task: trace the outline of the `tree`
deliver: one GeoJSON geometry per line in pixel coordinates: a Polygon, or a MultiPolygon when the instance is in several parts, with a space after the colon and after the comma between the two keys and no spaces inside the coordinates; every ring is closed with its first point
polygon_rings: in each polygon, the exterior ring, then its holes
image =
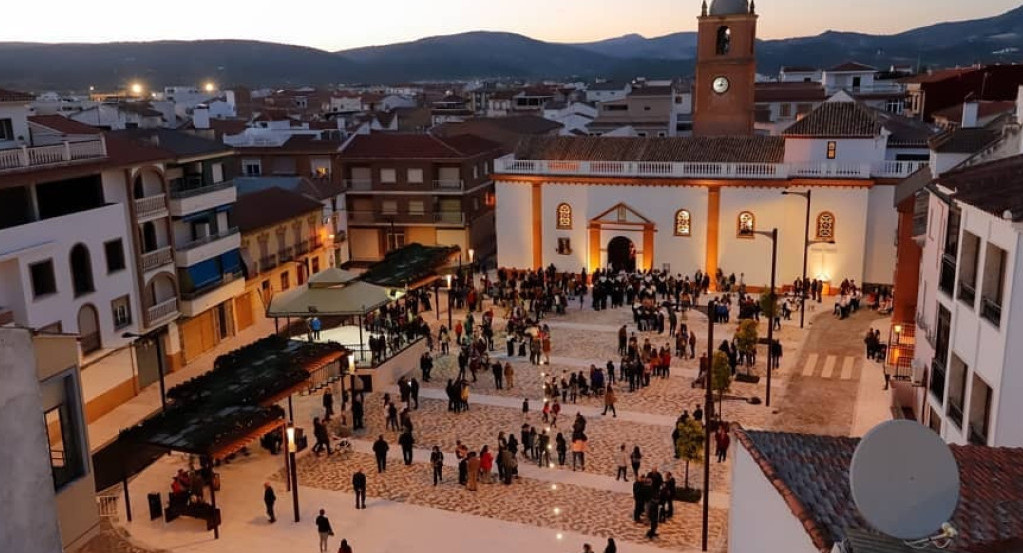
{"type": "MultiPolygon", "coordinates": [[[[747,355],[748,359],[752,357],[750,352],[755,352],[759,336],[758,333],[758,326],[756,321],[752,319],[744,319],[739,321],[738,328],[735,334],[736,345],[739,350],[747,355]]],[[[747,375],[751,372],[747,363],[747,375]]]]}
{"type": "Polygon", "coordinates": [[[689,490],[689,468],[690,462],[699,462],[702,458],[705,435],[703,426],[692,418],[677,421],[676,428],[678,435],[675,442],[676,451],[679,458],[685,461],[685,468],[684,489],[689,490]]]}
{"type": "Polygon", "coordinates": [[[776,293],[766,292],[760,295],[759,304],[760,304],[761,312],[767,319],[770,325],[772,324],[774,319],[778,314],[778,297],[776,293]]]}
{"type": "Polygon", "coordinates": [[[728,355],[719,350],[714,353],[712,368],[712,376],[711,381],[712,389],[718,393],[719,408],[717,413],[719,421],[721,419],[723,397],[724,393],[730,390],[730,386],[732,379],[731,367],[729,361],[728,355]]]}

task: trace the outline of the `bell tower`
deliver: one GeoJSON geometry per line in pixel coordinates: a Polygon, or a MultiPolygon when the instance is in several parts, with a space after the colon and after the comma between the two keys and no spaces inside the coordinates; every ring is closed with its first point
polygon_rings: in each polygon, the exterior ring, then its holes
{"type": "Polygon", "coordinates": [[[752,135],[754,130],[754,93],[756,69],[755,48],[757,14],[753,0],[712,0],[709,8],[704,0],[701,15],[698,19],[698,39],[694,91],[694,119],[693,134],[697,136],[752,135]]]}

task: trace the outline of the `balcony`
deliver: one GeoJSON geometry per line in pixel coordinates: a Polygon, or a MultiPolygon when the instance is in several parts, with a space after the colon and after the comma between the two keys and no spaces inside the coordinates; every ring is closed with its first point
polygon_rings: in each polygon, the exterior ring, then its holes
{"type": "Polygon", "coordinates": [[[176,247],[174,255],[175,263],[180,267],[189,267],[203,261],[217,256],[240,247],[240,237],[238,229],[235,227],[194,240],[176,247]]]}
{"type": "Polygon", "coordinates": [[[981,317],[983,318],[997,327],[1000,327],[1002,307],[999,302],[986,297],[981,297],[981,317]]]}
{"type": "Polygon", "coordinates": [[[963,403],[961,399],[957,399],[950,397],[948,402],[947,411],[947,418],[954,423],[957,428],[962,428],[963,412],[961,403],[963,403]]]}
{"type": "Polygon", "coordinates": [[[939,280],[939,289],[950,297],[953,295],[955,282],[956,264],[955,256],[947,253],[942,255],[939,280]]]}
{"type": "Polygon", "coordinates": [[[958,290],[958,299],[972,308],[975,305],[976,291],[974,284],[969,284],[960,280],[958,290]]]}
{"type": "Polygon", "coordinates": [[[309,240],[304,240],[299,242],[294,246],[295,250],[295,255],[300,256],[305,254],[309,252],[309,240]]]}
{"type": "Polygon", "coordinates": [[[462,225],[465,221],[464,213],[460,211],[456,212],[452,211],[442,211],[434,213],[434,219],[437,224],[449,224],[462,225]]]}
{"type": "Polygon", "coordinates": [[[932,362],[929,386],[930,393],[940,402],[943,400],[945,388],[946,373],[946,369],[942,363],[936,359],[932,361],[932,362]]]}
{"type": "Polygon", "coordinates": [[[178,307],[178,302],[177,298],[172,298],[147,308],[144,314],[145,324],[147,328],[152,328],[160,324],[177,318],[179,314],[178,307]]]}
{"type": "Polygon", "coordinates": [[[187,317],[193,317],[225,301],[235,298],[244,292],[245,280],[239,274],[229,273],[224,275],[221,279],[194,290],[181,293],[180,313],[187,317]]]}
{"type": "Polygon", "coordinates": [[[238,197],[233,180],[195,187],[180,187],[172,185],[170,193],[169,209],[171,214],[175,216],[184,216],[194,213],[209,210],[227,204],[233,204],[238,197]]]}
{"type": "Polygon", "coordinates": [[[348,215],[349,224],[382,226],[397,225],[434,225],[438,224],[447,225],[459,225],[464,224],[464,214],[460,212],[430,212],[397,214],[366,210],[362,211],[349,210],[348,215]]]}
{"type": "Polygon", "coordinates": [[[276,255],[271,255],[259,259],[258,264],[258,268],[259,272],[266,272],[275,268],[278,264],[276,255]]]}
{"type": "Polygon", "coordinates": [[[142,221],[166,216],[168,211],[166,194],[161,194],[149,196],[143,198],[135,199],[135,211],[137,220],[142,221]]]}
{"type": "Polygon", "coordinates": [[[279,251],[277,257],[280,264],[282,264],[291,261],[294,257],[294,251],[292,247],[286,247],[279,251]]]}
{"type": "Polygon", "coordinates": [[[441,190],[463,190],[463,181],[460,179],[442,179],[438,180],[434,180],[433,185],[434,189],[441,190]]]}
{"type": "Polygon", "coordinates": [[[16,148],[0,150],[0,172],[53,165],[58,165],[99,160],[107,157],[105,138],[100,134],[87,140],[75,142],[63,142],[58,144],[39,146],[23,146],[16,148]]]}
{"type": "Polygon", "coordinates": [[[172,248],[169,246],[157,249],[151,252],[143,253],[140,260],[141,267],[144,273],[151,271],[163,266],[174,263],[174,256],[172,248]]]}
{"type": "Polygon", "coordinates": [[[373,183],[372,179],[348,179],[344,181],[345,189],[352,190],[371,190],[373,187],[373,183]]]}

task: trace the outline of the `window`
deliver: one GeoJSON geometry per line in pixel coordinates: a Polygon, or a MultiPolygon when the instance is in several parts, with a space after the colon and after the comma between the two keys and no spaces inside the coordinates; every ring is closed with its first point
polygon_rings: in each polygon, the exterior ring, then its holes
{"type": "Polygon", "coordinates": [[[392,168],[388,169],[380,169],[380,183],[394,184],[397,180],[396,175],[397,173],[395,169],[392,168]]]}
{"type": "Polygon", "coordinates": [[[896,114],[901,114],[904,108],[904,104],[902,99],[890,99],[886,101],[885,111],[896,114]]]}
{"type": "Polygon", "coordinates": [[[398,211],[397,202],[396,200],[384,200],[381,204],[381,213],[390,215],[397,214],[398,211]]]}
{"type": "Polygon", "coordinates": [[[125,269],[125,260],[122,239],[117,239],[105,243],[104,248],[108,274],[125,269]]]}
{"type": "Polygon", "coordinates": [[[981,316],[988,321],[998,327],[1001,319],[1003,292],[1006,271],[1007,255],[1006,251],[988,242],[985,257],[981,305],[981,316]]]}
{"type": "Polygon", "coordinates": [[[89,252],[84,244],[78,243],[72,249],[70,255],[70,266],[74,293],[76,297],[95,291],[91,266],[91,260],[89,252]]]}
{"type": "Polygon", "coordinates": [[[971,233],[964,231],[960,251],[960,264],[957,298],[972,309],[974,307],[976,296],[976,287],[977,269],[980,251],[980,241],[979,237],[971,233]]]}
{"type": "Polygon", "coordinates": [[[410,200],[408,204],[408,213],[411,215],[423,215],[425,211],[425,206],[423,200],[410,200]]]}
{"type": "Polygon", "coordinates": [[[282,291],[290,289],[290,272],[286,270],[281,273],[280,277],[281,289],[282,291]]]}
{"type": "Polygon", "coordinates": [[[837,151],[837,141],[827,141],[827,159],[831,160],[836,159],[837,151]]]}
{"type": "Polygon", "coordinates": [[[131,324],[132,321],[131,316],[130,297],[126,295],[115,299],[111,303],[114,326],[115,329],[120,329],[131,324]]]}
{"type": "Polygon", "coordinates": [[[662,137],[662,138],[667,136],[667,133],[663,131],[659,131],[657,134],[658,137],[662,137]]]}
{"type": "Polygon", "coordinates": [[[674,222],[674,236],[687,237],[691,235],[691,213],[687,210],[683,209],[676,212],[674,222]]]}
{"type": "Polygon", "coordinates": [[[317,166],[315,169],[315,177],[320,178],[325,178],[330,176],[329,167],[323,166],[317,166]]]}
{"type": "Polygon", "coordinates": [[[823,241],[833,241],[835,238],[835,218],[834,213],[827,211],[821,213],[817,216],[816,223],[816,240],[823,241]]]}
{"type": "Polygon", "coordinates": [[[949,419],[955,424],[956,428],[961,429],[963,424],[963,412],[967,378],[968,368],[964,361],[953,352],[948,367],[948,397],[946,405],[946,413],[949,419]]]}
{"type": "Polygon", "coordinates": [[[12,122],[11,118],[0,119],[0,141],[11,141],[15,139],[12,122]]]}
{"type": "Polygon", "coordinates": [[[418,184],[423,183],[423,169],[407,169],[407,181],[410,183],[414,183],[418,184]]]}
{"type": "Polygon", "coordinates": [[[643,138],[647,137],[647,133],[644,131],[640,131],[642,132],[637,132],[637,136],[639,137],[643,137],[643,138]]]}
{"type": "Polygon", "coordinates": [[[570,205],[566,203],[560,203],[557,208],[557,220],[556,229],[572,229],[572,209],[570,205]]]}
{"type": "Polygon", "coordinates": [[[557,253],[561,255],[568,255],[572,253],[571,244],[570,238],[566,237],[559,237],[557,244],[557,253]]]}
{"type": "Polygon", "coordinates": [[[716,51],[716,55],[726,55],[730,52],[731,42],[731,34],[730,29],[726,26],[722,26],[717,30],[716,51]]]}
{"type": "Polygon", "coordinates": [[[792,104],[788,103],[781,103],[779,107],[779,113],[781,117],[791,117],[792,113],[792,104]]]}
{"type": "Polygon", "coordinates": [[[405,231],[402,229],[397,229],[395,230],[387,230],[385,238],[387,251],[392,251],[404,247],[405,243],[405,231]]]}
{"type": "Polygon", "coordinates": [[[852,84],[853,88],[860,88],[861,86],[862,78],[857,76],[852,78],[852,84]]]}
{"type": "Polygon", "coordinates": [[[59,403],[44,411],[44,423],[46,427],[52,474],[55,490],[59,491],[85,474],[85,454],[82,445],[83,426],[79,407],[76,402],[78,395],[72,375],[48,379],[43,384],[44,397],[58,396],[59,403]],[[60,389],[57,394],[53,394],[55,387],[60,389]]]}
{"type": "Polygon", "coordinates": [[[748,238],[752,239],[754,237],[755,227],[755,217],[753,213],[748,211],[744,211],[739,213],[737,220],[737,237],[742,238],[748,238]]]}
{"type": "Polygon", "coordinates": [[[242,162],[242,173],[246,176],[261,176],[261,163],[259,159],[244,159],[242,162]]]}
{"type": "Polygon", "coordinates": [[[57,292],[54,269],[52,260],[47,260],[29,265],[29,269],[33,292],[33,296],[37,298],[53,294],[57,292]]]}

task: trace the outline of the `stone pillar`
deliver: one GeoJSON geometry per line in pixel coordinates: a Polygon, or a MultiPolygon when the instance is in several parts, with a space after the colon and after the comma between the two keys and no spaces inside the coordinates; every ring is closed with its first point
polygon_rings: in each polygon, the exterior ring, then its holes
{"type": "Polygon", "coordinates": [[[706,252],[705,273],[709,275],[712,289],[716,289],[716,281],[715,277],[718,266],[718,243],[720,235],[720,187],[713,186],[708,189],[707,228],[707,237],[706,252]]]}

